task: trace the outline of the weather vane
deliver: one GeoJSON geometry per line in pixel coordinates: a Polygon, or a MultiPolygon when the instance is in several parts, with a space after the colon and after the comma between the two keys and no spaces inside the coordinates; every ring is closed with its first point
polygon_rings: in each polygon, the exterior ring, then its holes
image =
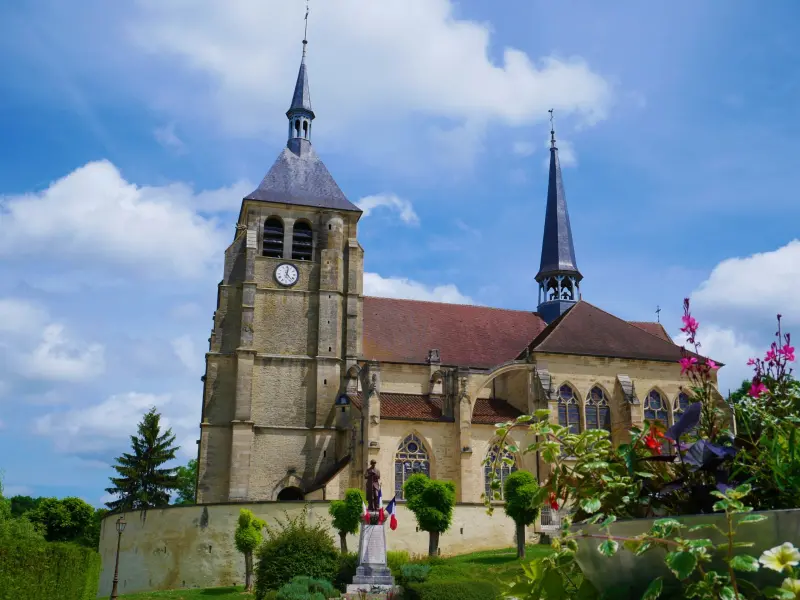
{"type": "Polygon", "coordinates": [[[551,147],[555,148],[554,126],[554,109],[550,108],[548,111],[550,114],[551,132],[550,130],[551,136],[551,147]]]}
{"type": "Polygon", "coordinates": [[[657,305],[656,313],[657,315],[657,320],[659,324],[660,322],[660,314],[661,310],[659,305],[657,305]]]}
{"type": "Polygon", "coordinates": [[[306,0],[306,12],[304,18],[305,22],[303,44],[303,58],[305,60],[307,43],[308,18],[310,10],[309,7],[309,0],[306,0]]]}

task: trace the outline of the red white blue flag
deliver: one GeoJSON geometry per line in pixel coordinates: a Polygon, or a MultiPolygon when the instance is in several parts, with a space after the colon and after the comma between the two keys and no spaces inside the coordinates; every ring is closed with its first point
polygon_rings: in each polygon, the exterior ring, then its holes
{"type": "Polygon", "coordinates": [[[389,516],[389,523],[390,529],[394,531],[397,527],[396,506],[396,495],[389,503],[386,510],[389,516]]]}
{"type": "Polygon", "coordinates": [[[363,516],[365,523],[365,524],[369,525],[370,523],[370,516],[367,504],[366,503],[362,501],[363,509],[363,516]]]}
{"type": "Polygon", "coordinates": [[[378,520],[379,524],[383,524],[385,519],[385,510],[382,501],[382,490],[379,490],[378,496],[379,516],[378,520]]]}

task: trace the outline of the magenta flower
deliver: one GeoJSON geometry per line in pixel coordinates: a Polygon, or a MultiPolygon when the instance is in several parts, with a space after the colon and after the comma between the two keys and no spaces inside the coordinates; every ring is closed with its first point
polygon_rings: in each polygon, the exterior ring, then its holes
{"type": "Polygon", "coordinates": [[[718,368],[718,366],[715,361],[714,361],[711,359],[707,359],[706,363],[709,369],[713,370],[718,368]]]}
{"type": "Polygon", "coordinates": [[[764,383],[754,378],[750,390],[749,395],[754,398],[759,398],[763,394],[767,392],[767,388],[764,383]]]}
{"type": "Polygon", "coordinates": [[[696,319],[689,314],[687,314],[682,317],[682,321],[684,325],[681,329],[681,331],[690,335],[693,336],[695,335],[698,329],[699,325],[696,319]]]}
{"type": "Polygon", "coordinates": [[[787,362],[795,362],[795,348],[787,343],[782,347],[779,351],[785,358],[787,362]]]}
{"type": "Polygon", "coordinates": [[[748,358],[747,364],[748,366],[752,366],[756,364],[756,359],[752,358],[750,358],[749,360],[748,358]]]}
{"type": "Polygon", "coordinates": [[[776,362],[777,360],[777,352],[774,343],[773,344],[773,348],[772,348],[768,351],[767,352],[764,359],[767,363],[772,364],[776,362]]]}
{"type": "Polygon", "coordinates": [[[690,371],[693,367],[693,365],[697,363],[697,359],[693,357],[689,358],[690,357],[681,358],[679,362],[681,366],[681,374],[684,375],[688,371],[690,371]]]}

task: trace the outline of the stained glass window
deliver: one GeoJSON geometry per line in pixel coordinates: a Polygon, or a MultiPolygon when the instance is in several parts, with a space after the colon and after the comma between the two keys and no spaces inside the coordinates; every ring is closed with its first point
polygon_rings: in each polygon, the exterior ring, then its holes
{"type": "Polygon", "coordinates": [[[403,441],[397,450],[395,461],[395,491],[398,499],[403,499],[403,486],[406,480],[413,474],[420,473],[430,476],[430,464],[428,452],[419,438],[415,434],[410,434],[403,441]]]}
{"type": "MultiPolygon", "coordinates": [[[[502,457],[499,460],[495,472],[500,481],[500,487],[499,491],[501,501],[503,498],[503,491],[506,478],[517,469],[515,457],[507,451],[502,453],[502,457]],[[508,464],[508,461],[503,461],[503,458],[513,460],[512,464],[508,464]]],[[[494,494],[491,488],[491,476],[492,466],[500,453],[500,449],[498,445],[494,445],[490,450],[487,455],[489,463],[484,466],[485,492],[487,498],[494,500],[494,494]]]]}
{"type": "Polygon", "coordinates": [[[586,421],[586,429],[604,429],[610,431],[611,427],[609,405],[602,388],[595,386],[591,390],[587,398],[585,407],[586,421]]]}
{"type": "Polygon", "coordinates": [[[676,415],[681,414],[684,412],[691,402],[690,397],[685,393],[681,392],[676,399],[673,409],[676,415]]]}
{"type": "Polygon", "coordinates": [[[572,387],[564,383],[559,389],[558,412],[559,424],[565,427],[569,427],[570,433],[580,433],[580,426],[579,407],[572,387]]]}

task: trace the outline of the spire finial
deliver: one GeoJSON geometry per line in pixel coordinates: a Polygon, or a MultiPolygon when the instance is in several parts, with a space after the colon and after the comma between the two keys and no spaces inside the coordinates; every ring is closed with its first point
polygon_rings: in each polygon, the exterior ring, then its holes
{"type": "Polygon", "coordinates": [[[659,305],[657,305],[656,313],[657,315],[657,320],[659,324],[660,322],[660,314],[661,310],[659,305]]]}
{"type": "Polygon", "coordinates": [[[556,144],[554,132],[554,108],[553,110],[552,108],[547,111],[550,113],[551,135],[551,148],[555,148],[556,144]]]}
{"type": "Polygon", "coordinates": [[[303,48],[302,59],[305,60],[306,54],[307,42],[308,18],[310,10],[309,8],[309,4],[308,0],[306,0],[306,11],[304,19],[305,20],[304,35],[303,42],[302,40],[303,48]]]}

